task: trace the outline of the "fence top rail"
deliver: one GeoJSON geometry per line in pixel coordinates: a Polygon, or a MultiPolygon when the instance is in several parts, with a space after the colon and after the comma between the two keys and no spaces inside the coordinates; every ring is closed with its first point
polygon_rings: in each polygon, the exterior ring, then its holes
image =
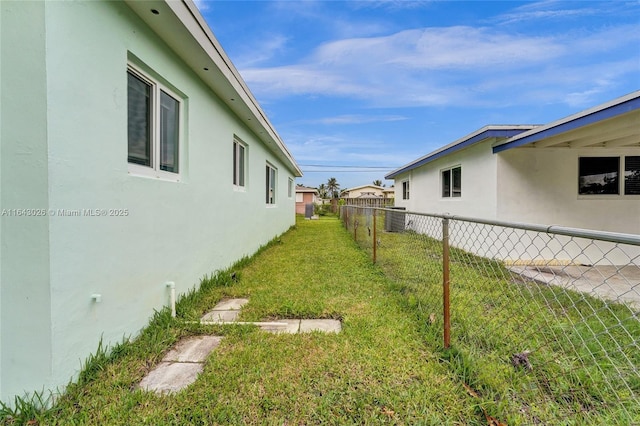
{"type": "Polygon", "coordinates": [[[457,215],[426,213],[386,208],[370,207],[365,207],[373,209],[396,213],[400,213],[452,220],[482,224],[502,227],[519,229],[531,231],[597,240],[640,246],[640,235],[636,234],[631,234],[611,232],[554,225],[546,225],[485,219],[462,216],[457,215]]]}

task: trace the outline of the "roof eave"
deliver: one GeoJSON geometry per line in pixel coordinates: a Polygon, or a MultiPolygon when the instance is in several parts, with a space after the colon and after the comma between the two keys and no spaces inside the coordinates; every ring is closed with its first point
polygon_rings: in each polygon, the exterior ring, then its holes
{"type": "Polygon", "coordinates": [[[481,128],[474,132],[436,150],[408,164],[385,175],[385,179],[393,179],[397,176],[429,163],[443,157],[491,138],[508,138],[536,127],[536,125],[489,125],[481,128]]]}
{"type": "Polygon", "coordinates": [[[632,111],[640,109],[640,91],[636,91],[624,96],[605,103],[558,120],[512,137],[495,145],[492,150],[494,154],[510,149],[534,143],[553,136],[628,113],[632,111]]]}
{"type": "Polygon", "coordinates": [[[131,9],[188,65],[244,123],[293,173],[297,177],[302,177],[302,171],[233,64],[226,54],[192,0],[154,0],[148,1],[124,0],[131,9]],[[152,10],[159,12],[154,14],[152,10]]]}

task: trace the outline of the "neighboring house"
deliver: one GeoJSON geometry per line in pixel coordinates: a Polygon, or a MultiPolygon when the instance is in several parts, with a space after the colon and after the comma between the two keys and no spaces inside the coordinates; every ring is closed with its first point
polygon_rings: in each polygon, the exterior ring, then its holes
{"type": "Polygon", "coordinates": [[[548,124],[537,126],[488,126],[412,162],[388,174],[385,179],[395,179],[396,205],[411,211],[434,213],[446,213],[470,217],[532,223],[549,224],[616,232],[640,234],[640,90],[628,95],[548,124]]]}
{"type": "Polygon", "coordinates": [[[194,288],[203,276],[227,267],[295,224],[294,181],[301,171],[192,1],[130,1],[54,2],[0,2],[1,45],[0,224],[0,399],[7,401],[26,392],[63,388],[79,371],[82,361],[97,350],[100,339],[107,346],[135,336],[157,310],[168,304],[171,281],[180,295],[194,288]]]}
{"type": "Polygon", "coordinates": [[[384,194],[385,188],[380,186],[374,185],[362,185],[364,186],[359,186],[342,190],[340,194],[340,198],[383,198],[384,194]]]}
{"type": "Polygon", "coordinates": [[[384,188],[383,191],[383,197],[386,198],[395,198],[395,188],[391,187],[393,188],[384,188]]]}
{"type": "Polygon", "coordinates": [[[296,210],[296,214],[305,214],[305,206],[308,204],[314,204],[318,203],[319,191],[315,188],[306,187],[301,185],[297,185],[295,190],[296,192],[296,204],[295,208],[296,210]]]}

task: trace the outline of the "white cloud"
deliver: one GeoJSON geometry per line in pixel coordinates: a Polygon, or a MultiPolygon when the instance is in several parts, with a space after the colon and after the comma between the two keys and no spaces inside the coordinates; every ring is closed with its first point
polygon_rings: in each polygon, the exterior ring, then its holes
{"type": "MultiPolygon", "coordinates": [[[[576,89],[594,84],[593,75],[607,60],[599,55],[609,51],[626,47],[638,40],[640,32],[637,26],[593,30],[589,33],[546,36],[519,34],[488,27],[480,28],[456,26],[407,30],[385,36],[352,38],[321,44],[306,57],[292,64],[270,68],[248,68],[240,71],[259,97],[284,97],[294,95],[308,95],[350,97],[366,101],[370,105],[395,107],[457,104],[480,105],[487,101],[488,95],[496,96],[497,102],[514,101],[512,91],[516,86],[524,98],[529,93],[556,87],[566,93],[567,76],[579,64],[581,71],[572,75],[576,89]]],[[[634,69],[625,68],[625,72],[637,72],[637,63],[634,69]]]]}
{"type": "Polygon", "coordinates": [[[365,124],[379,122],[387,122],[408,120],[408,117],[397,115],[369,115],[347,114],[338,116],[321,118],[314,120],[305,120],[304,123],[309,124],[315,124],[332,125],[341,124],[345,125],[356,124],[365,124]]]}

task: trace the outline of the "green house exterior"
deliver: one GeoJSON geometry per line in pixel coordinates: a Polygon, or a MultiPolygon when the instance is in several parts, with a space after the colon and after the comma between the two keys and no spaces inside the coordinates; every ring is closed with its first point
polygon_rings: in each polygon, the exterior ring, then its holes
{"type": "Polygon", "coordinates": [[[135,337],[152,315],[169,303],[171,281],[179,295],[195,287],[203,276],[229,266],[295,224],[295,178],[302,175],[299,167],[191,1],[84,1],[80,2],[0,1],[0,328],[0,400],[9,401],[28,392],[61,389],[78,374],[82,361],[95,351],[101,338],[105,344],[114,344],[126,337],[135,337]]]}

